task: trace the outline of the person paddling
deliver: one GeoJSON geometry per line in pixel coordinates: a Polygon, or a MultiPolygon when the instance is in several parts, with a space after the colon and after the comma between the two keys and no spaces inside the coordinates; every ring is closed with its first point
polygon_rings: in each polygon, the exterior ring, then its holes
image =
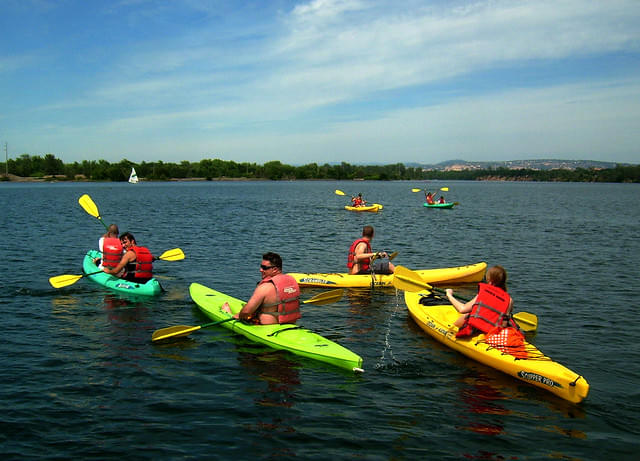
{"type": "Polygon", "coordinates": [[[151,253],[146,247],[138,246],[134,237],[130,232],[126,232],[121,235],[120,240],[126,252],[115,267],[104,267],[102,271],[115,276],[119,276],[124,269],[124,273],[119,277],[135,283],[144,284],[153,277],[153,260],[155,259],[151,253]]]}
{"type": "Polygon", "coordinates": [[[511,316],[513,307],[513,300],[506,290],[507,275],[506,271],[502,266],[496,265],[487,270],[486,277],[487,283],[479,283],[479,290],[477,295],[467,303],[463,303],[453,296],[453,289],[446,289],[446,296],[457,311],[462,314],[453,324],[459,328],[456,337],[472,336],[480,333],[488,333],[497,328],[512,326],[518,329],[517,325],[511,316]]]}
{"type": "Polygon", "coordinates": [[[99,270],[104,268],[102,267],[116,267],[122,257],[123,247],[119,237],[119,230],[117,224],[110,224],[107,229],[107,232],[100,237],[98,244],[98,249],[102,254],[102,258],[94,258],[93,262],[98,265],[99,270]]]}
{"type": "Polygon", "coordinates": [[[388,254],[385,252],[376,253],[372,251],[371,242],[374,235],[374,228],[368,225],[363,227],[362,237],[354,241],[350,246],[348,255],[347,266],[349,269],[349,274],[370,274],[372,271],[377,274],[392,274],[395,270],[395,266],[388,260],[384,260],[380,258],[388,258],[388,254]],[[371,266],[371,259],[376,257],[372,268],[371,266]]]}
{"type": "MultiPolygon", "coordinates": [[[[301,317],[299,300],[300,290],[297,282],[292,276],[282,273],[282,259],[277,253],[269,252],[263,255],[260,267],[261,280],[258,284],[249,300],[235,317],[240,320],[253,322],[259,324],[276,324],[295,323],[301,317]]],[[[224,312],[231,313],[229,304],[225,302],[221,308],[224,312]]]]}

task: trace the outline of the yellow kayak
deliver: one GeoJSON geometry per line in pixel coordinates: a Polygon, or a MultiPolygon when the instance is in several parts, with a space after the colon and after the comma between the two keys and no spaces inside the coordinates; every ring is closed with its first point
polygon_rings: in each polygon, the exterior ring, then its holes
{"type": "MultiPolygon", "coordinates": [[[[302,287],[341,287],[345,288],[370,287],[373,281],[374,286],[379,287],[392,287],[393,274],[355,275],[351,275],[347,273],[289,273],[298,283],[302,287]]],[[[478,282],[483,279],[487,265],[484,261],[470,265],[444,268],[416,270],[425,283],[432,284],[447,284],[470,283],[478,282]]]]}
{"type": "MultiPolygon", "coordinates": [[[[419,302],[424,297],[430,297],[430,293],[426,291],[418,293],[405,291],[405,301],[411,316],[424,331],[440,342],[472,359],[503,372],[523,381],[551,392],[564,399],[574,403],[579,403],[587,397],[589,390],[589,385],[585,378],[546,356],[534,346],[525,340],[524,345],[510,350],[508,346],[498,346],[487,344],[484,334],[461,338],[456,338],[457,327],[453,325],[459,314],[452,305],[424,305],[419,302]],[[514,357],[525,352],[526,358],[514,357]]],[[[427,304],[440,302],[431,298],[427,304]]]]}
{"type": "Polygon", "coordinates": [[[355,206],[348,206],[350,205],[345,206],[345,209],[349,211],[362,212],[377,212],[383,209],[383,205],[379,204],[375,204],[362,206],[353,207],[355,206]]]}

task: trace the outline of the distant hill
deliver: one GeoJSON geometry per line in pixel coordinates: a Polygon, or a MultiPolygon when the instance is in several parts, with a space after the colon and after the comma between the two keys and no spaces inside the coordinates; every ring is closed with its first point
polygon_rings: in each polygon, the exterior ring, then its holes
{"type": "Polygon", "coordinates": [[[591,169],[609,169],[614,168],[618,165],[623,166],[630,166],[631,164],[625,163],[582,160],[539,159],[538,159],[533,160],[490,161],[484,162],[471,162],[463,160],[450,160],[434,164],[415,164],[415,166],[420,166],[426,170],[447,171],[476,170],[502,168],[515,169],[546,170],[563,169],[574,170],[578,168],[591,169]]]}

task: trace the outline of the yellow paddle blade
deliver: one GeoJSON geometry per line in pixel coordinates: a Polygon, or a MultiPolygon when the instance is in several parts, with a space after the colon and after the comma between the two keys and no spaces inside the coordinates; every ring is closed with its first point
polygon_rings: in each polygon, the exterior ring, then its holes
{"type": "Polygon", "coordinates": [[[64,275],[56,276],[49,278],[49,283],[55,288],[60,288],[71,285],[77,282],[84,275],[72,275],[66,274],[64,275]]]}
{"type": "Polygon", "coordinates": [[[449,191],[449,188],[447,187],[443,187],[439,190],[444,191],[449,191]]]}
{"type": "Polygon", "coordinates": [[[422,191],[422,189],[416,188],[412,188],[412,190],[411,188],[412,192],[418,192],[422,191]]]}
{"type": "Polygon", "coordinates": [[[394,252],[390,255],[388,259],[390,260],[388,261],[391,261],[397,257],[398,253],[396,250],[395,252],[394,252]]]}
{"type": "Polygon", "coordinates": [[[346,194],[343,191],[336,189],[335,192],[336,195],[344,196],[346,194]]]}
{"type": "Polygon", "coordinates": [[[303,303],[310,303],[319,305],[328,304],[336,302],[341,299],[343,295],[344,289],[337,289],[322,293],[321,293],[307,300],[303,301],[303,303]]]}
{"type": "Polygon", "coordinates": [[[531,313],[525,312],[518,312],[513,315],[514,319],[522,331],[528,332],[535,331],[537,328],[538,320],[536,315],[531,313]]]}
{"type": "Polygon", "coordinates": [[[152,338],[152,342],[175,337],[185,336],[189,334],[194,331],[201,329],[201,326],[194,326],[178,325],[157,330],[153,333],[152,338]]]}
{"type": "Polygon", "coordinates": [[[403,266],[396,266],[392,282],[393,286],[398,289],[406,291],[411,291],[413,292],[427,289],[432,291],[433,287],[423,281],[419,274],[403,266]]]}
{"type": "Polygon", "coordinates": [[[179,248],[175,248],[175,249],[168,250],[161,254],[158,258],[159,259],[169,261],[176,261],[185,259],[185,255],[183,251],[179,248]]]}
{"type": "Polygon", "coordinates": [[[87,213],[99,219],[101,219],[97,206],[88,194],[84,194],[79,198],[78,202],[87,213]]]}

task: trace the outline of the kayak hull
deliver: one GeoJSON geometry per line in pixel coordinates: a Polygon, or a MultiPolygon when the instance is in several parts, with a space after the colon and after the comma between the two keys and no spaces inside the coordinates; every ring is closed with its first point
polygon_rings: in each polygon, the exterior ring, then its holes
{"type": "Polygon", "coordinates": [[[531,344],[525,341],[524,349],[527,353],[529,358],[518,358],[484,342],[485,335],[481,334],[466,338],[456,338],[457,327],[452,325],[460,314],[450,305],[426,305],[420,304],[420,299],[431,294],[427,291],[419,293],[405,292],[405,301],[411,317],[425,332],[440,342],[472,359],[510,375],[520,380],[551,392],[564,399],[574,403],[579,403],[587,397],[589,390],[589,385],[585,378],[546,356],[531,344]]]}
{"type": "Polygon", "coordinates": [[[435,203],[433,204],[423,203],[424,207],[433,208],[441,208],[448,209],[452,208],[455,204],[455,202],[447,202],[445,203],[435,203]]]}
{"type": "MultiPolygon", "coordinates": [[[[393,280],[393,274],[355,275],[351,275],[347,273],[288,273],[293,276],[301,287],[313,287],[358,288],[371,287],[373,279],[373,285],[377,287],[391,287],[393,280]]],[[[425,283],[434,284],[448,284],[473,283],[482,281],[487,265],[484,261],[479,263],[463,266],[444,268],[416,270],[425,283]]]]}
{"type": "Polygon", "coordinates": [[[119,292],[138,295],[153,296],[160,294],[162,292],[162,288],[158,281],[154,278],[150,279],[147,283],[141,284],[127,281],[106,273],[102,272],[94,274],[100,270],[93,262],[93,258],[98,258],[102,256],[101,252],[96,250],[89,250],[83,260],[83,270],[85,274],[92,274],[86,277],[96,283],[112,290],[119,292]]]}
{"type": "MultiPolygon", "coordinates": [[[[230,320],[220,325],[251,340],[278,350],[285,350],[298,355],[326,363],[352,371],[362,371],[362,358],[348,349],[320,335],[302,327],[291,324],[257,325],[244,323],[237,320],[230,320]]],[[[227,301],[231,310],[236,315],[246,303],[238,299],[197,283],[192,283],[189,288],[190,296],[202,312],[213,321],[228,320],[229,314],[221,310],[221,306],[227,301]]]]}
{"type": "Polygon", "coordinates": [[[383,209],[383,205],[379,204],[373,204],[371,205],[361,206],[357,207],[346,205],[345,209],[349,211],[360,212],[377,212],[383,209]]]}

